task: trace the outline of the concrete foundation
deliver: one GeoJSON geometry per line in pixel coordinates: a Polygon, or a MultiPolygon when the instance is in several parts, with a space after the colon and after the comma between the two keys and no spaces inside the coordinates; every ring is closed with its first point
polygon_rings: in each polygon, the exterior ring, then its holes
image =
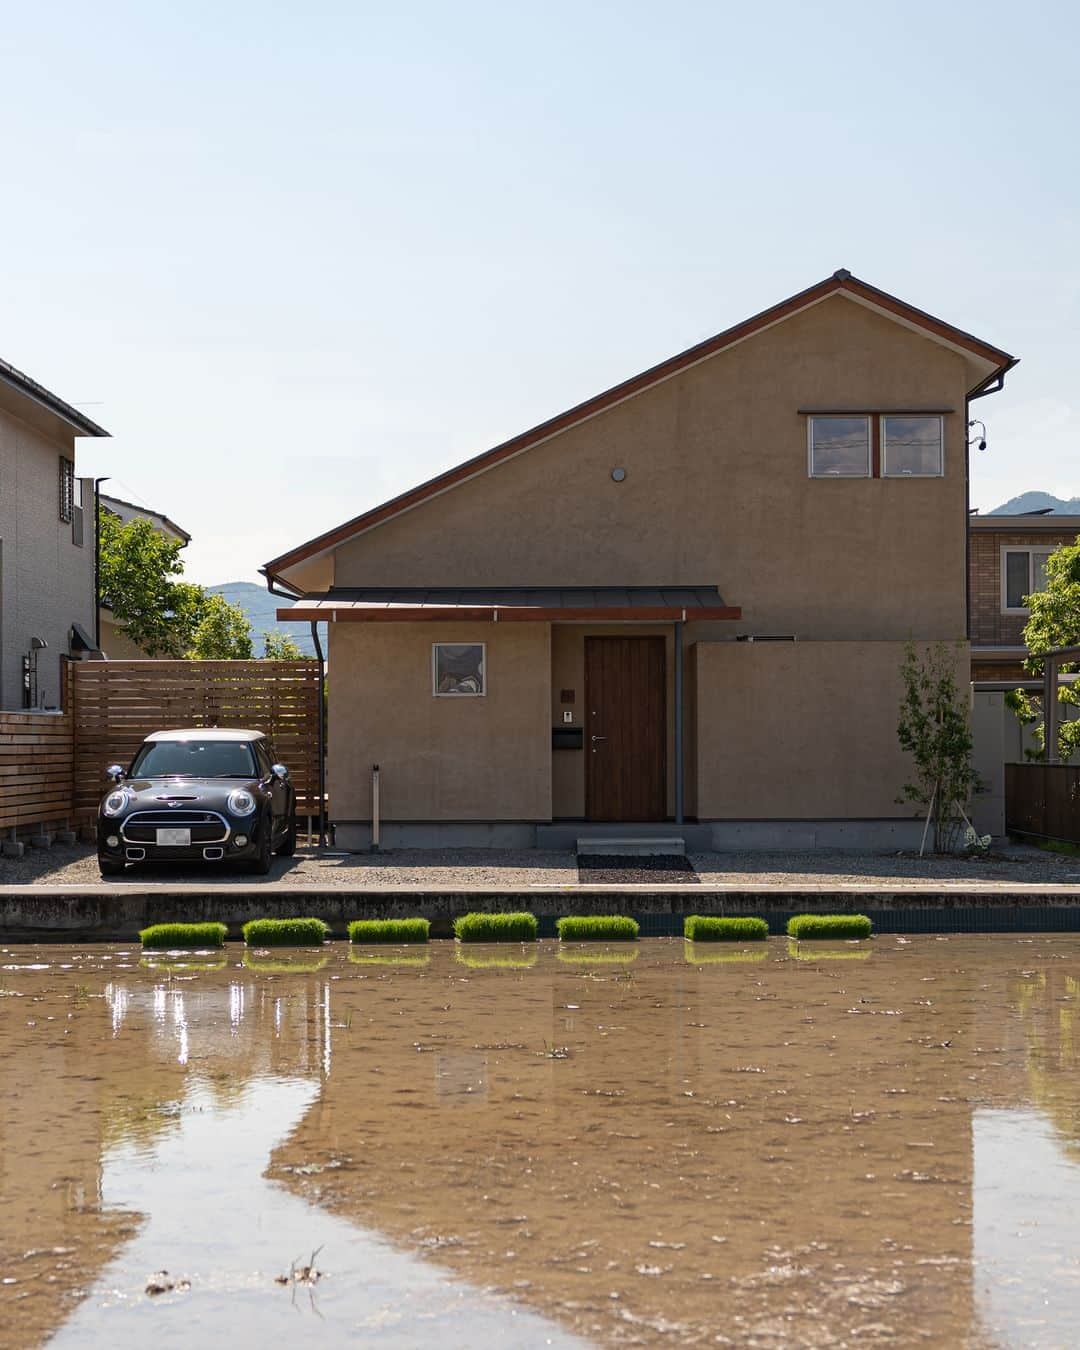
{"type": "MultiPolygon", "coordinates": [[[[465,848],[508,849],[529,849],[535,846],[537,825],[528,822],[402,822],[384,821],[380,829],[380,848],[460,849],[465,848]]],[[[365,852],[371,849],[372,831],[370,822],[354,821],[335,821],[335,846],[348,851],[365,852]]]]}
{"type": "Polygon", "coordinates": [[[838,850],[869,853],[919,849],[925,821],[906,819],[826,820],[787,821],[717,821],[710,824],[711,841],[706,847],[715,851],[789,851],[838,850]]]}

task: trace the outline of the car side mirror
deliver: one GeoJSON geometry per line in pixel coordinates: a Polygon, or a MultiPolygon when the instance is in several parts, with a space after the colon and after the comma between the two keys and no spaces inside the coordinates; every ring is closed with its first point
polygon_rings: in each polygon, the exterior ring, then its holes
{"type": "Polygon", "coordinates": [[[114,782],[120,782],[125,776],[125,772],[122,766],[118,764],[112,764],[106,770],[106,776],[114,782]]]}
{"type": "Polygon", "coordinates": [[[272,775],[283,782],[287,782],[289,778],[289,771],[285,765],[277,763],[272,766],[272,775]]]}

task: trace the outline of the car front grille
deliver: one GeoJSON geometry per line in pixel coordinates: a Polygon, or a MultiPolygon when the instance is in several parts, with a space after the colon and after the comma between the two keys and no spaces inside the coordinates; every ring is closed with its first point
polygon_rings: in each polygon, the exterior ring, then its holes
{"type": "Polygon", "coordinates": [[[121,832],[125,840],[132,843],[155,843],[157,828],[190,828],[192,844],[223,843],[228,839],[230,831],[225,819],[219,813],[199,810],[178,809],[174,810],[147,810],[134,812],[124,820],[121,832]]]}

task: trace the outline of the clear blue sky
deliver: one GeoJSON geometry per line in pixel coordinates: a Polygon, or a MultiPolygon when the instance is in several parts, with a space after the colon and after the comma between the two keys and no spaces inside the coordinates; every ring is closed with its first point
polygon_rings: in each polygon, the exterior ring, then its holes
{"type": "Polygon", "coordinates": [[[1025,488],[1080,493],[1080,90],[1080,7],[1072,3],[580,3],[291,3],[44,3],[5,8],[0,106],[6,131],[0,217],[0,354],[106,425],[114,440],[81,443],[80,471],[113,474],[112,490],[163,510],[193,533],[188,575],[205,583],[254,578],[265,559],[842,267],[1021,356],[1005,392],[976,406],[988,422],[991,449],[975,461],[973,503],[987,509],[1025,488]]]}

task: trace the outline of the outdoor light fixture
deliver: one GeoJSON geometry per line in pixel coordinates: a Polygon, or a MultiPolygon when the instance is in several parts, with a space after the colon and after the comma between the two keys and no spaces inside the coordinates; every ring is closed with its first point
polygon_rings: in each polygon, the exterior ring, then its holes
{"type": "Polygon", "coordinates": [[[979,451],[985,451],[987,447],[986,432],[985,424],[981,420],[973,419],[968,421],[967,426],[969,430],[978,425],[981,429],[981,435],[977,437],[973,437],[969,438],[968,442],[969,447],[974,444],[979,451]]]}
{"type": "Polygon", "coordinates": [[[614,467],[611,472],[611,477],[614,482],[620,483],[626,479],[626,469],[622,467],[614,467]]]}

